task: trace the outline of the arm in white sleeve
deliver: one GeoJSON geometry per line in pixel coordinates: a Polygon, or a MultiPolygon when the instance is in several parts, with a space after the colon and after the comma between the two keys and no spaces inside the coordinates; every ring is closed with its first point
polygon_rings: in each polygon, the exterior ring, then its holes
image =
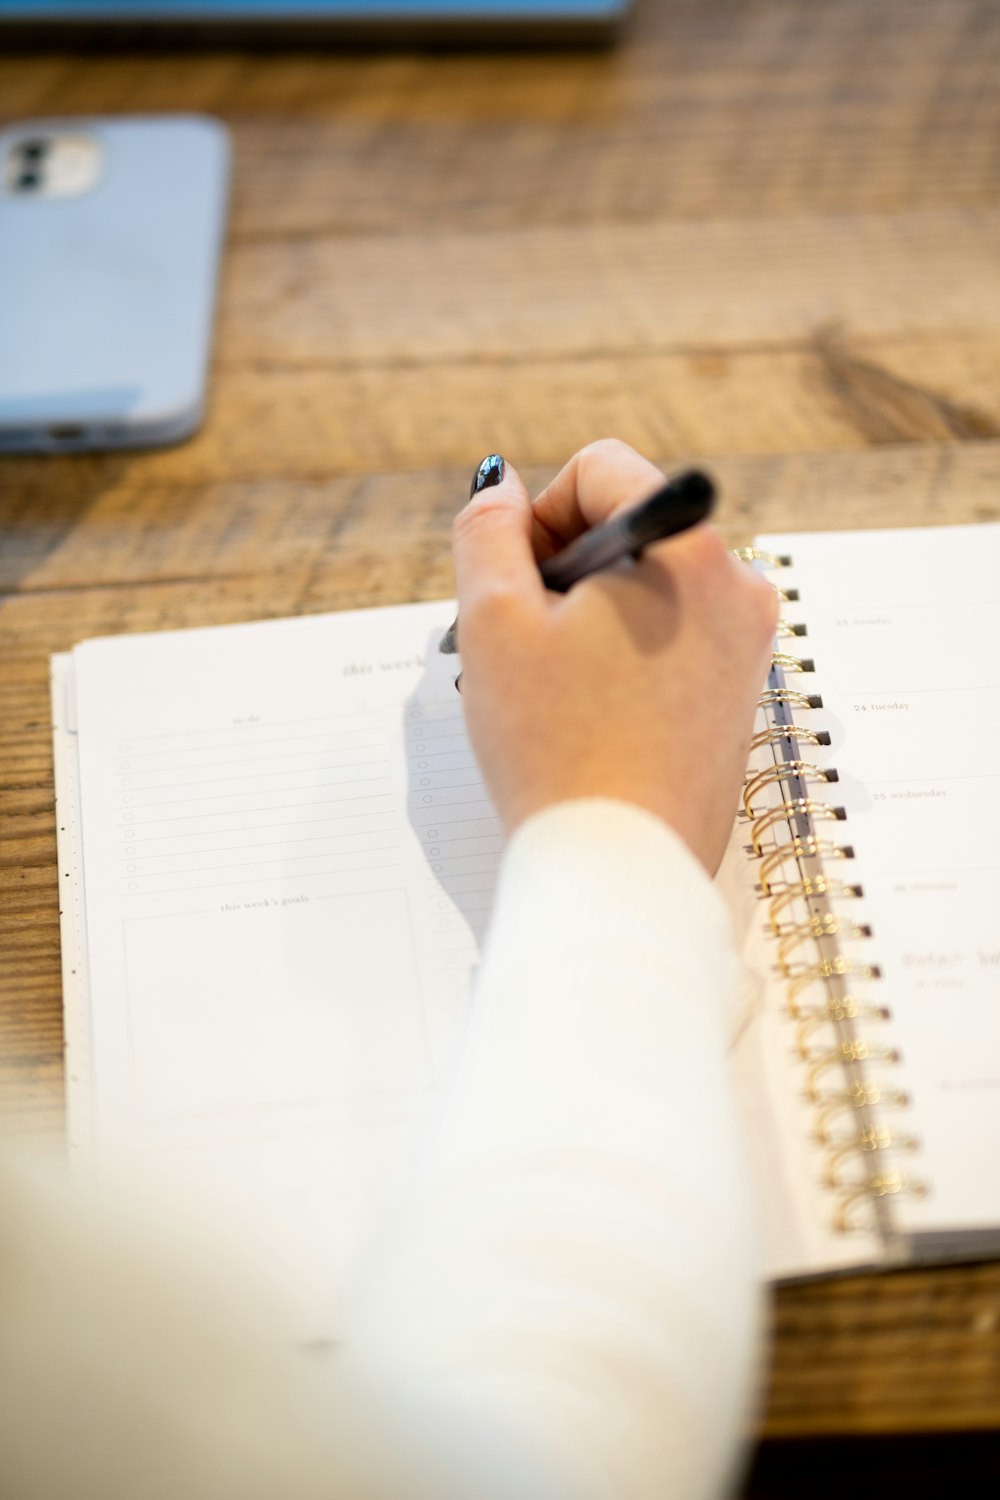
{"type": "Polygon", "coordinates": [[[752,1374],[757,1302],[747,1187],[726,1072],[724,1015],[735,972],[725,912],[706,875],[675,834],[653,816],[624,803],[595,800],[558,805],[528,821],[507,850],[463,1056],[418,1178],[359,1291],[344,1369],[348,1385],[369,1392],[390,1425],[405,1411],[426,1459],[409,1458],[406,1494],[574,1500],[698,1500],[724,1493],[740,1443],[752,1374]]]}
{"type": "Polygon", "coordinates": [[[724,910],[703,872],[677,838],[657,819],[622,803],[587,801],[555,807],[525,824],[508,849],[463,1055],[420,1173],[369,1265],[353,1306],[352,1336],[331,1370],[315,1356],[293,1361],[254,1319],[231,1316],[230,1268],[223,1263],[196,1284],[178,1244],[175,1267],[140,1216],[132,1227],[96,1199],[85,1212],[0,1161],[0,1492],[40,1500],[72,1493],[80,1500],[209,1500],[647,1500],[705,1500],[722,1492],[738,1445],[751,1368],[756,1305],[745,1186],[725,1071],[723,1009],[733,977],[724,910]]]}

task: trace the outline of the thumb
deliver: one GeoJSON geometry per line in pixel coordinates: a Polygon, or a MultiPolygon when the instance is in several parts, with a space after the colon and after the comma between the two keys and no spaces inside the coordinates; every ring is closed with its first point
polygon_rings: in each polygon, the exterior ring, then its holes
{"type": "Polygon", "coordinates": [[[542,600],[545,594],[532,544],[533,512],[530,497],[518,473],[499,455],[489,455],[476,470],[470,502],[455,519],[452,534],[458,596],[461,609],[467,611],[483,598],[501,592],[542,600]]]}

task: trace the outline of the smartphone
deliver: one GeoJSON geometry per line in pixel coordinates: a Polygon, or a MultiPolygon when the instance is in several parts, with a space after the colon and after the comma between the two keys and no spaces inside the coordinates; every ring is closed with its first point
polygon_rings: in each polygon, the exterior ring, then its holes
{"type": "Polygon", "coordinates": [[[228,134],[219,122],[199,115],[31,120],[0,131],[0,452],[54,452],[164,445],[179,441],[196,431],[203,417],[217,277],[226,216],[230,152],[228,134]]]}

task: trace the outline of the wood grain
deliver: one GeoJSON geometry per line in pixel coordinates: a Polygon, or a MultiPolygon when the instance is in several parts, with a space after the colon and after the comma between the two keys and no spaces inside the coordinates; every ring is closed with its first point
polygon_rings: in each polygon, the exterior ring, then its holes
{"type": "MultiPolygon", "coordinates": [[[[0,1116],[59,1150],[63,1125],[57,870],[47,690],[47,655],[95,634],[179,627],[441,596],[452,590],[447,531],[481,453],[504,450],[537,486],[583,441],[613,431],[667,464],[696,455],[719,473],[726,501],[721,524],[734,545],[758,530],[915,525],[1000,518],[1000,89],[1000,9],[989,0],[678,0],[647,2],[625,44],[609,54],[146,56],[0,58],[0,100],[6,115],[201,109],[222,115],[234,133],[237,166],[206,427],[192,443],[159,453],[0,460],[0,1116]]],[[[766,1432],[774,1436],[984,1428],[1000,1423],[1000,1265],[846,1279],[777,1294],[766,1432]]]]}

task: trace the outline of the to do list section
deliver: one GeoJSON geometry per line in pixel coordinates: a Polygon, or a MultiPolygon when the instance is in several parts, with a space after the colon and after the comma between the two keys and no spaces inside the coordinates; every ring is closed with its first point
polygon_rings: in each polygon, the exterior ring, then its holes
{"type": "Polygon", "coordinates": [[[144,1176],[157,1171],[209,1177],[277,1222],[319,1304],[342,1277],[397,1174],[406,1169],[458,1038],[493,895],[502,845],[500,828],[465,735],[453,664],[431,649],[454,613],[448,603],[86,643],[71,660],[86,875],[90,1064],[98,1080],[93,1133],[98,1153],[127,1154],[144,1176]]]}

